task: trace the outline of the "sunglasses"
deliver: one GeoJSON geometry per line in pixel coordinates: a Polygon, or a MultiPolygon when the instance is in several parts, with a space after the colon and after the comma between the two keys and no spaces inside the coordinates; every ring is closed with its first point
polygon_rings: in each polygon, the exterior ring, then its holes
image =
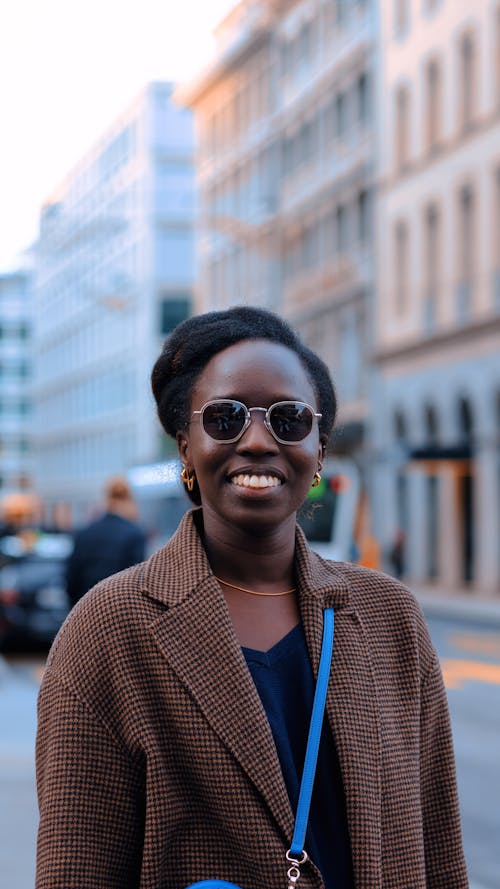
{"type": "Polygon", "coordinates": [[[233,443],[240,439],[252,421],[251,411],[264,412],[264,424],[272,436],[281,444],[298,444],[308,437],[313,428],[314,418],[320,419],[322,414],[317,412],[308,404],[298,401],[283,401],[272,404],[269,408],[259,407],[248,408],[242,402],[231,399],[220,399],[207,402],[200,410],[193,411],[193,415],[200,415],[203,429],[213,440],[224,443],[233,443]]]}

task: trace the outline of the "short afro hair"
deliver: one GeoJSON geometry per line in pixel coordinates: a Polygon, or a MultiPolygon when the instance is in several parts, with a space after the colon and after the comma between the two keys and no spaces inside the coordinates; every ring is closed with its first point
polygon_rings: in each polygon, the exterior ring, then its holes
{"type": "MultiPolygon", "coordinates": [[[[226,348],[243,340],[266,340],[283,345],[297,354],[315,391],[319,408],[322,415],[319,425],[320,438],[325,446],[334,426],[337,407],[335,391],[327,366],[312,350],[305,346],[290,325],[270,311],[257,307],[238,306],[227,309],[193,316],[178,325],[166,339],[161,352],[153,368],[151,382],[159,419],[166,433],[173,438],[188,426],[192,392],[195,382],[211,359],[226,348]]],[[[199,496],[191,498],[199,504],[199,496]]]]}

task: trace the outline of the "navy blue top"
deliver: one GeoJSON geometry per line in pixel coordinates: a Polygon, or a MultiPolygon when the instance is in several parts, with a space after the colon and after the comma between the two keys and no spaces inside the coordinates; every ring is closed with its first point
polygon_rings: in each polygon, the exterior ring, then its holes
{"type": "MultiPolygon", "coordinates": [[[[270,723],[292,809],[296,812],[315,688],[315,681],[310,662],[302,625],[300,623],[266,653],[243,647],[243,653],[270,723]]],[[[345,798],[339,762],[332,735],[325,717],[320,745],[305,846],[307,852],[322,874],[326,889],[354,889],[351,852],[346,815],[345,798]]]]}

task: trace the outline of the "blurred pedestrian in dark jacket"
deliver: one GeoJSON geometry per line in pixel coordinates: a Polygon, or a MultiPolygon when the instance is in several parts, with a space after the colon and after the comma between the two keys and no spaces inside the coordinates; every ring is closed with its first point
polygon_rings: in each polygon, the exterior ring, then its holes
{"type": "Polygon", "coordinates": [[[403,530],[399,529],[396,532],[393,543],[390,549],[389,555],[392,571],[395,577],[399,578],[403,577],[405,566],[405,534],[403,530]]]}
{"type": "Polygon", "coordinates": [[[73,552],[68,560],[66,579],[68,596],[73,606],[90,588],[102,579],[142,561],[145,555],[145,535],[137,523],[137,508],[126,479],[120,477],[114,477],[109,480],[106,486],[105,514],[76,533],[73,552]]]}

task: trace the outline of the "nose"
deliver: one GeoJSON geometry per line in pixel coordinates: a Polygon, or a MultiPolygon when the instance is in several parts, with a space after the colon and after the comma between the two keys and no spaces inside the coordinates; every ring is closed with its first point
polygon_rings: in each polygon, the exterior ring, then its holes
{"type": "Polygon", "coordinates": [[[267,428],[264,422],[265,412],[263,411],[252,410],[250,415],[251,417],[251,422],[237,443],[237,449],[239,453],[251,452],[256,453],[279,453],[278,443],[267,428]]]}

